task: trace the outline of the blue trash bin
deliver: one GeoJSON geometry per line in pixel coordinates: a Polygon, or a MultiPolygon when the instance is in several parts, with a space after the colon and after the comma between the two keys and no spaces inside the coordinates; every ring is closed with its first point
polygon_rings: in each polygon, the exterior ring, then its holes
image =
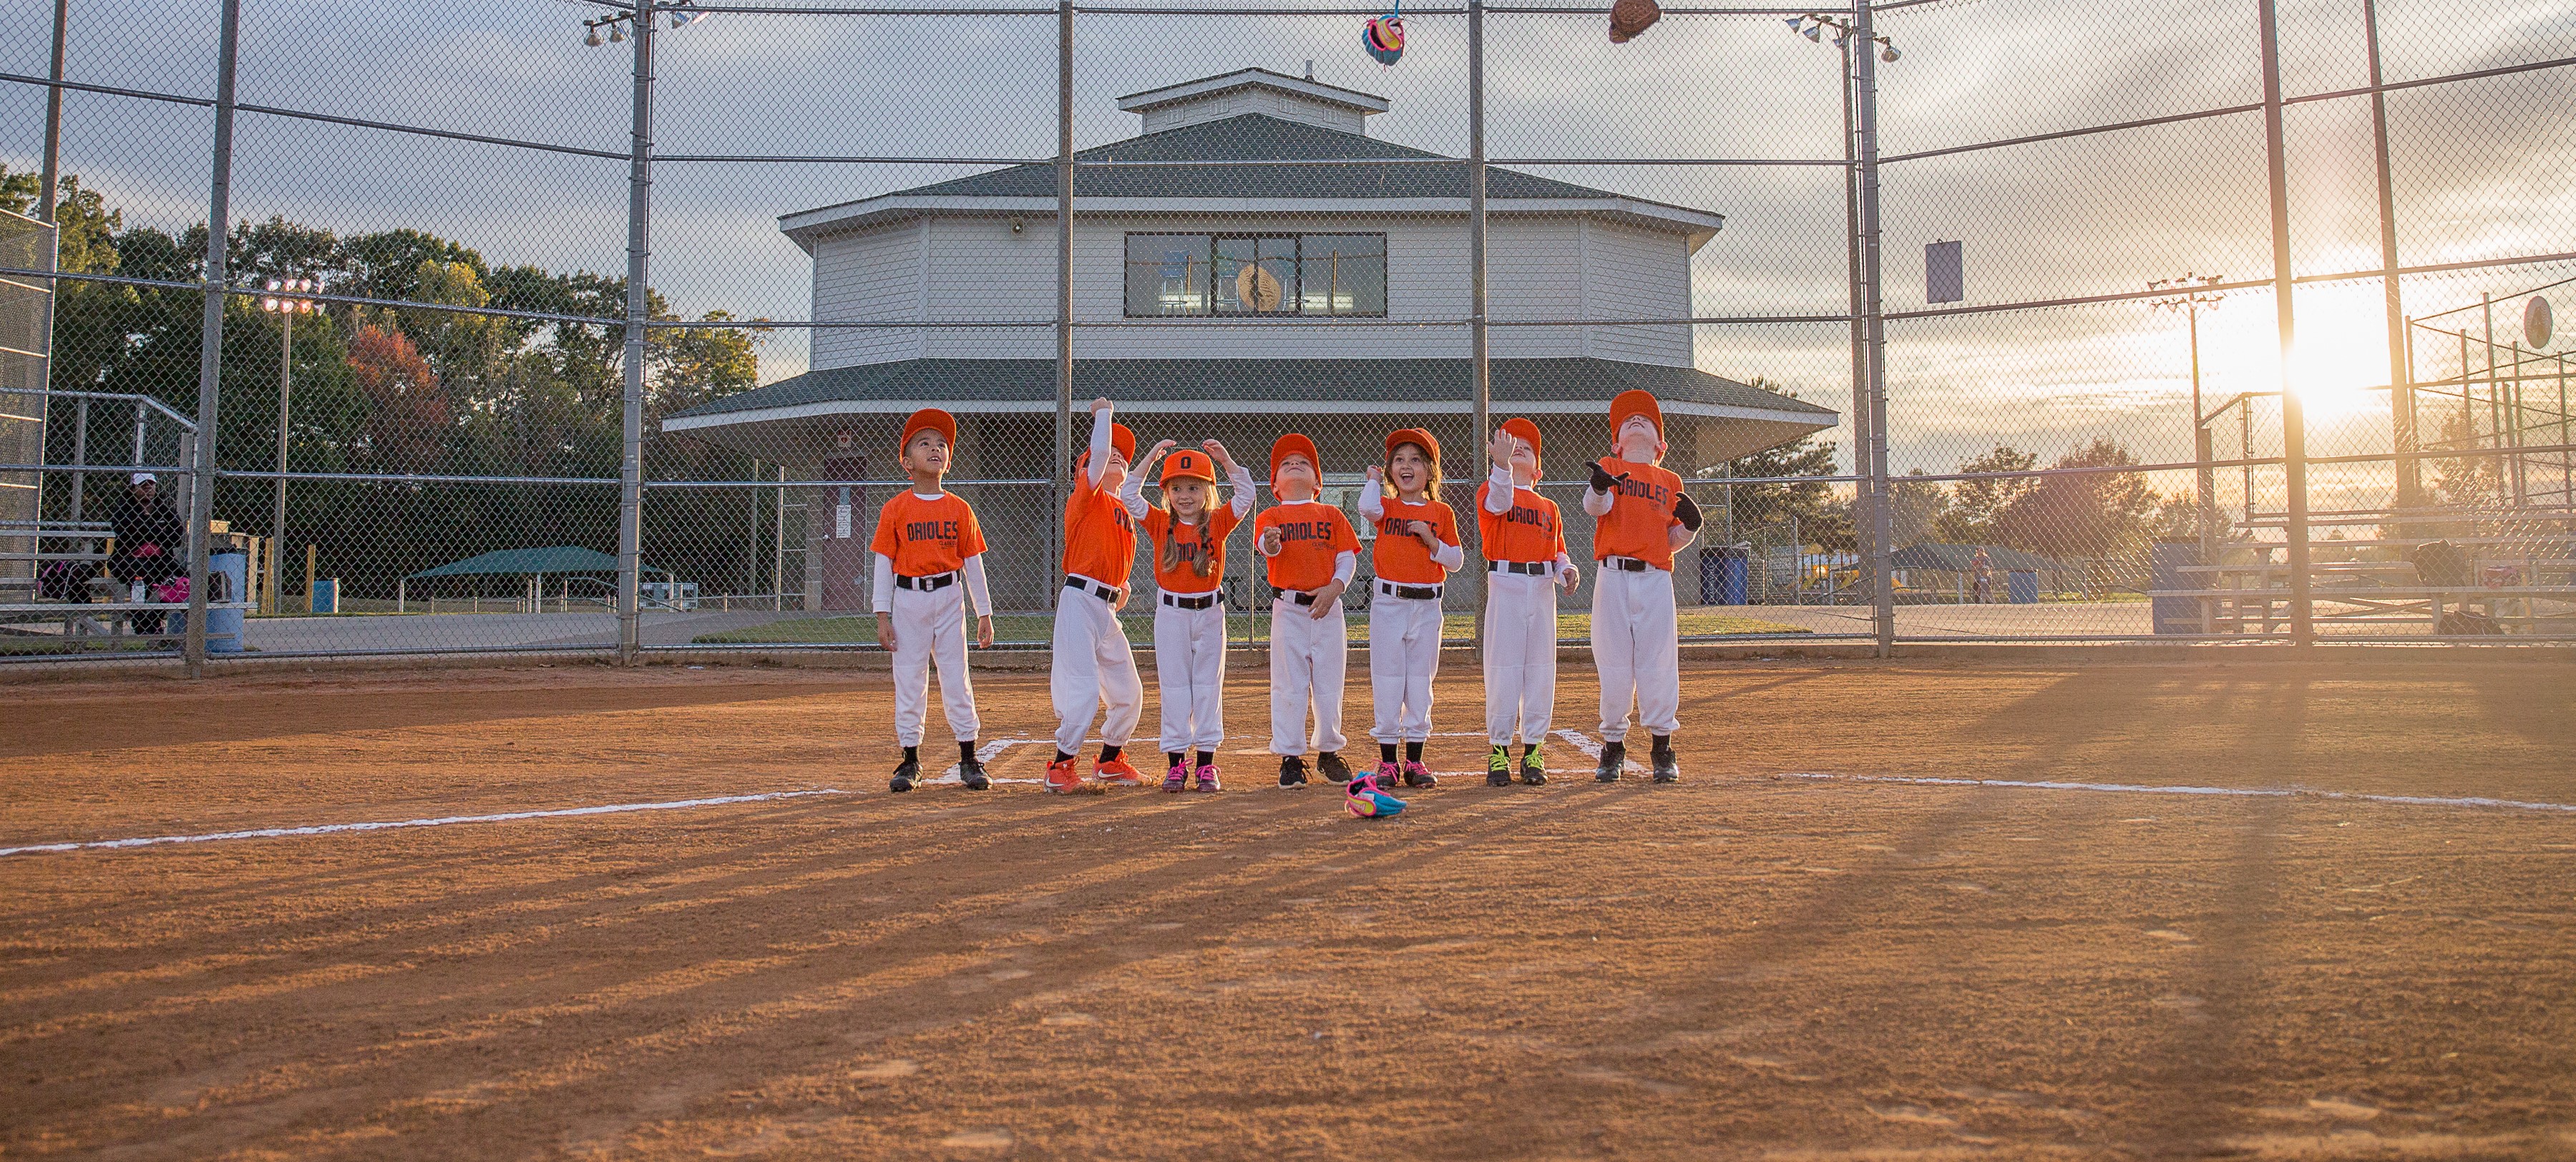
{"type": "MultiPolygon", "coordinates": [[[[2208,587],[2207,574],[2183,574],[2180,567],[2199,563],[2200,547],[2197,542],[2166,541],[2154,543],[2150,550],[2150,590],[2173,591],[2208,587]]],[[[2150,601],[2152,630],[2157,635],[2202,633],[2202,601],[2188,597],[2151,597],[2150,601]]]]}
{"type": "Polygon", "coordinates": [[[1700,558],[1700,599],[1702,604],[1735,606],[1747,604],[1749,590],[1748,547],[1743,545],[1704,547],[1700,558]]]}
{"type": "Polygon", "coordinates": [[[322,578],[314,580],[311,595],[311,612],[318,614],[338,613],[338,578],[322,578]]]}
{"type": "Polygon", "coordinates": [[[2039,601],[2038,571],[2034,570],[2008,570],[2007,575],[2007,602],[2013,604],[2033,604],[2039,601]]]}
{"type": "MultiPolygon", "coordinates": [[[[247,553],[237,549],[220,549],[209,555],[210,583],[208,597],[210,602],[239,602],[247,592],[247,553]]],[[[209,609],[207,625],[207,652],[212,653],[238,653],[244,650],[245,611],[240,609],[209,609]]]]}

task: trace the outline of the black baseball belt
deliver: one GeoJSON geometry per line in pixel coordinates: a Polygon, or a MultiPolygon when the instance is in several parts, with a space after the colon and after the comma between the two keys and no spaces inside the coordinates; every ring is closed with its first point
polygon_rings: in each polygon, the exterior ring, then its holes
{"type": "Polygon", "coordinates": [[[1552,572],[1552,564],[1548,562],[1498,561],[1489,562],[1490,572],[1532,576],[1543,576],[1552,572]]]}
{"type": "Polygon", "coordinates": [[[1120,590],[1078,575],[1068,575],[1064,586],[1090,594],[1105,602],[1113,603],[1117,600],[1120,590]]]}
{"type": "Polygon", "coordinates": [[[1638,573],[1652,570],[1657,567],[1644,560],[1627,557],[1611,556],[1602,559],[1599,564],[1603,567],[1624,572],[1638,573]]]}
{"type": "Polygon", "coordinates": [[[930,592],[942,589],[958,582],[958,574],[953,571],[939,574],[920,576],[896,575],[895,586],[900,589],[930,592]]]}
{"type": "Polygon", "coordinates": [[[1409,585],[1390,582],[1381,579],[1377,583],[1377,588],[1380,595],[1409,600],[1438,600],[1442,595],[1442,587],[1437,585],[1409,585]]]}
{"type": "Polygon", "coordinates": [[[1212,607],[1221,600],[1221,594],[1214,591],[1196,595],[1180,595],[1169,592],[1162,592],[1159,597],[1161,604],[1184,610],[1202,610],[1212,607]]]}

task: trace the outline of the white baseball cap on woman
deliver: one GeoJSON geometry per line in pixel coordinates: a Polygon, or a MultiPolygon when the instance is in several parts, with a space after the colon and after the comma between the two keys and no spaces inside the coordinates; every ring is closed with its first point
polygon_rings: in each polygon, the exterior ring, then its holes
{"type": "Polygon", "coordinates": [[[131,475],[129,485],[139,485],[149,483],[157,484],[157,477],[149,472],[137,472],[131,475]]]}

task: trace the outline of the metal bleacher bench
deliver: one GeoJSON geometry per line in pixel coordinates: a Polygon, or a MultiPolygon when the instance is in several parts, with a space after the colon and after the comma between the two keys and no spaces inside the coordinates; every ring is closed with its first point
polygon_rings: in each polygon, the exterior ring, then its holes
{"type": "MultiPolygon", "coordinates": [[[[114,535],[103,523],[0,522],[1,562],[29,562],[31,576],[0,577],[0,641],[52,641],[109,646],[149,642],[176,642],[184,639],[185,633],[138,634],[131,630],[133,614],[151,611],[186,613],[189,604],[116,599],[131,587],[110,577],[90,577],[86,600],[50,600],[42,598],[40,573],[46,564],[58,562],[102,563],[110,558],[104,546],[114,535]],[[48,550],[43,545],[47,542],[85,542],[81,548],[48,550]]],[[[210,603],[209,609],[251,609],[251,602],[210,603]]],[[[230,633],[216,633],[210,638],[229,639],[230,633]]]]}

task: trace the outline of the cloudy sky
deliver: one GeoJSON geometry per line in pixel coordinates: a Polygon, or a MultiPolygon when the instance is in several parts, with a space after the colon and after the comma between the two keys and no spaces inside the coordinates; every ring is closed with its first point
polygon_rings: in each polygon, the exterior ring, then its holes
{"type": "MultiPolygon", "coordinates": [[[[2261,119],[2244,115],[1890,164],[1884,188],[1888,309],[1921,310],[1925,243],[1962,240],[1971,306],[2127,291],[2188,271],[2250,280],[2270,273],[2261,119]]],[[[663,153],[1042,157],[1054,147],[1054,17],[826,17],[728,14],[663,36],[658,138],[663,153]]],[[[1883,152],[1893,156],[2260,100],[2253,0],[1944,0],[1881,15],[1904,57],[1883,67],[1883,152]]],[[[1516,15],[1488,20],[1489,150],[1495,157],[1838,157],[1837,55],[1767,16],[1674,16],[1629,46],[1607,45],[1598,16],[1516,15]]],[[[242,101],[611,151],[626,145],[628,57],[580,43],[580,8],[560,0],[465,0],[436,7],[243,0],[242,101]]],[[[2188,359],[2181,315],[2125,304],[1891,323],[1894,464],[1940,472],[2000,441],[2055,454],[2100,434],[2119,437],[2151,460],[2189,458],[2188,359]]],[[[238,124],[234,217],[284,216],[350,233],[413,226],[470,243],[496,262],[622,272],[623,161],[391,135],[244,113],[238,124]]],[[[2395,93],[2390,103],[2403,260],[2410,265],[2576,250],[2576,67],[2395,93]]],[[[1466,152],[1464,17],[1412,16],[1405,60],[1383,68],[1358,51],[1360,16],[1217,17],[1086,15],[1077,27],[1076,138],[1085,147],[1134,135],[1117,95],[1246,66],[1298,73],[1389,97],[1373,135],[1448,154],[1466,152]]],[[[777,215],[973,172],[973,167],[669,162],[658,171],[654,284],[680,308],[797,319],[808,311],[807,260],[775,230],[777,215]]],[[[1835,313],[1843,308],[1842,194],[1833,168],[1575,166],[1536,173],[1726,213],[1729,227],[1696,262],[1697,310],[1706,316],[1835,313]]],[[[68,100],[65,164],[143,224],[179,228],[203,219],[209,113],[74,93],[68,100]]],[[[2379,262],[2367,100],[2294,105],[2287,117],[2295,260],[2302,274],[2368,270],[2379,262]]],[[[2380,12],[2388,78],[2402,80],[2576,56],[2576,13],[2561,0],[2390,0],[2380,12]]],[[[212,92],[215,5],[209,0],[73,0],[73,79],[164,92],[212,92]]],[[[2301,290],[2302,340],[2295,373],[2339,450],[2385,446],[2385,407],[2355,389],[2386,380],[2379,288],[2365,281],[2301,290]]],[[[1842,327],[1768,324],[1698,328],[1699,366],[1737,379],[1764,376],[1838,409],[1849,405],[1842,327]]],[[[2360,0],[2283,0],[2284,87],[2293,96],[2366,84],[2360,0]]],[[[2247,290],[2203,318],[2203,358],[2211,398],[2275,384],[2271,298],[2247,290]]],[[[2409,310],[2436,311],[2576,274],[2563,265],[2407,279],[2409,310]]],[[[0,162],[32,169],[42,142],[42,90],[0,83],[0,162]]],[[[15,75],[44,72],[49,12],[32,0],[0,7],[0,61],[15,75]]],[[[765,376],[801,370],[805,345],[792,331],[767,341],[765,376]]]]}

